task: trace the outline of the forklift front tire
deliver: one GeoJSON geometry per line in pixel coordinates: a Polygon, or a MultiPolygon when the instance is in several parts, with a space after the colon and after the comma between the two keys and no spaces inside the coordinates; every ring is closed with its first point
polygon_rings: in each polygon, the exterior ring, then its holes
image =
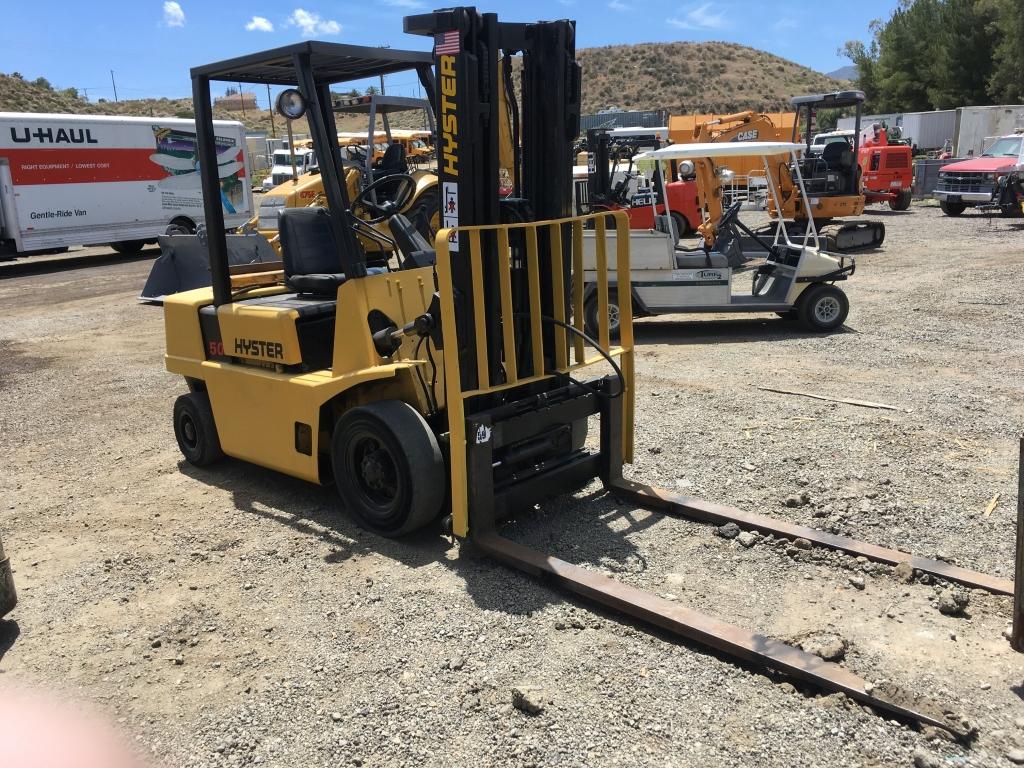
{"type": "Polygon", "coordinates": [[[334,429],[331,460],[335,482],[343,503],[362,527],[385,537],[398,537],[422,527],[437,517],[444,499],[446,488],[446,469],[436,437],[420,413],[407,403],[396,400],[384,400],[350,409],[341,416],[334,429]]]}
{"type": "Polygon", "coordinates": [[[842,326],[848,314],[849,302],[844,292],[833,285],[825,284],[818,284],[808,287],[800,297],[798,309],[800,323],[808,330],[816,332],[830,332],[842,326]]]}
{"type": "Polygon", "coordinates": [[[180,396],[176,399],[173,411],[175,435],[180,449],[187,461],[196,466],[206,466],[221,460],[224,456],[219,440],[208,394],[200,391],[194,391],[180,396]]]}

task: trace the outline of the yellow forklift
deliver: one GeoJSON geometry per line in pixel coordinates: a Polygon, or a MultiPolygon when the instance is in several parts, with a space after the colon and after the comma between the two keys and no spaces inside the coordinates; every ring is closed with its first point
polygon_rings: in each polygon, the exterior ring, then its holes
{"type": "Polygon", "coordinates": [[[923,702],[888,696],[850,671],[774,639],[744,630],[510,540],[502,535],[501,522],[516,511],[598,480],[622,502],[718,524],[728,521],[892,564],[908,559],[916,569],[1001,594],[1013,588],[1007,581],[751,513],[670,494],[622,478],[633,451],[633,340],[628,292],[624,292],[619,342],[611,345],[608,323],[609,274],[629,281],[629,244],[627,216],[622,211],[572,217],[572,143],[579,129],[581,71],[575,57],[575,22],[507,23],[465,7],[406,17],[404,31],[433,38],[433,68],[419,71],[438,118],[438,163],[444,227],[431,244],[389,203],[379,203],[399,255],[385,264],[369,261],[356,232],[363,225],[351,211],[330,103],[331,83],[376,76],[396,50],[307,42],[194,68],[192,76],[212,285],[165,298],[167,370],[184,377],[189,390],[174,403],[174,430],[183,455],[203,467],[226,455],[320,484],[335,483],[343,506],[368,531],[395,537],[442,519],[448,531],[498,560],[679,636],[901,716],[965,735],[964,724],[923,702]],[[210,106],[211,80],[290,86],[279,103],[286,118],[307,117],[323,176],[327,207],[286,209],[280,217],[282,263],[252,269],[229,266],[210,106]],[[592,225],[601,319],[594,339],[583,330],[584,230],[592,225]],[[510,156],[500,137],[511,137],[513,195],[502,194],[501,160],[510,156]],[[590,418],[600,423],[596,450],[584,446],[590,418]],[[511,58],[522,56],[519,88],[514,87],[511,58]]]}

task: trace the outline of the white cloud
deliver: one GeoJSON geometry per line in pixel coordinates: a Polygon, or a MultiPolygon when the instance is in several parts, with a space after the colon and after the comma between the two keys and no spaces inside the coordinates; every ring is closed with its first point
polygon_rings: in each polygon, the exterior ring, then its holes
{"type": "Polygon", "coordinates": [[[163,22],[165,26],[172,27],[184,27],[186,19],[185,14],[180,4],[173,0],[168,0],[163,3],[163,22]]]}
{"type": "Polygon", "coordinates": [[[258,16],[253,16],[251,20],[245,25],[245,29],[249,31],[274,32],[274,24],[264,17],[258,16]]]}
{"type": "Polygon", "coordinates": [[[607,3],[607,7],[612,10],[621,12],[626,11],[632,10],[632,5],[626,3],[621,0],[611,0],[607,3]]]}
{"type": "Polygon", "coordinates": [[[317,13],[298,8],[293,11],[287,23],[291,26],[298,26],[303,37],[311,37],[318,34],[329,35],[338,35],[341,31],[341,25],[336,21],[321,18],[317,13]]]}
{"type": "Polygon", "coordinates": [[[728,26],[723,10],[716,13],[711,12],[712,3],[705,3],[687,12],[682,18],[666,18],[667,23],[677,28],[690,30],[711,29],[722,29],[728,26]]]}
{"type": "Polygon", "coordinates": [[[423,8],[424,4],[423,0],[383,0],[385,5],[402,8],[411,9],[423,8]]]}

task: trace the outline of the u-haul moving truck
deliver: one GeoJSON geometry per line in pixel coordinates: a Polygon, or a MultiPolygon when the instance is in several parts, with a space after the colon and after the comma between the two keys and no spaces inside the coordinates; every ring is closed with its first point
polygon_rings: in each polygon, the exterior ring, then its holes
{"type": "MultiPolygon", "coordinates": [[[[110,244],[123,253],[133,251],[169,230],[193,232],[204,219],[193,120],[175,119],[16,113],[0,113],[0,256],[85,245],[110,244]]],[[[253,209],[244,128],[240,122],[216,121],[215,125],[222,200],[227,228],[239,227],[251,218],[253,209]]]]}

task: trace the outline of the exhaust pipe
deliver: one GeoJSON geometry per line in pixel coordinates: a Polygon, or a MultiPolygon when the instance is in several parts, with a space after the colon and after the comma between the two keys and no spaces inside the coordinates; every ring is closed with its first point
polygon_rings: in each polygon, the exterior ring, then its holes
{"type": "Polygon", "coordinates": [[[10,562],[3,549],[2,542],[0,540],[0,617],[2,617],[11,611],[16,605],[17,599],[10,562]]]}

